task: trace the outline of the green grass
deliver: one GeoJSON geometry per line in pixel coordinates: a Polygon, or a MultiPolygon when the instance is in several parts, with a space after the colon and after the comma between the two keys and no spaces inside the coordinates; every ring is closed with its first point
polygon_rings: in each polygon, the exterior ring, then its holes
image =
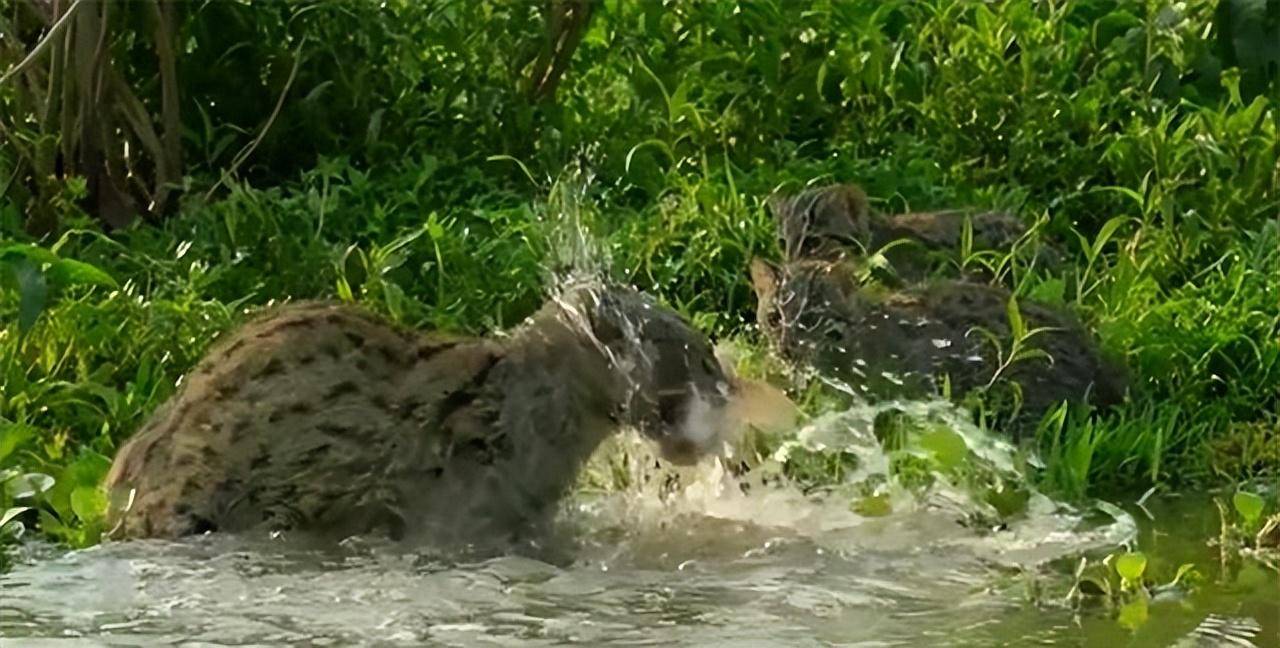
{"type": "MultiPolygon", "coordinates": [[[[549,278],[583,259],[565,224],[587,225],[614,275],[662,297],[714,337],[736,337],[760,348],[746,268],[752,255],[778,256],[765,197],[816,179],[859,182],[886,212],[962,206],[1009,209],[1043,225],[1030,245],[1053,244],[1069,259],[1056,275],[1014,259],[1004,276],[1021,294],[1077,310],[1135,377],[1131,402],[1111,413],[1066,415],[1041,430],[1042,485],[1073,497],[1158,484],[1183,486],[1244,480],[1280,471],[1272,442],[1280,437],[1280,169],[1280,90],[1244,58],[1223,49],[1212,3],[1038,2],[817,2],[805,13],[779,2],[603,3],[553,102],[532,105],[522,93],[510,57],[540,44],[537,21],[506,3],[391,3],[388,8],[326,0],[303,6],[215,3],[186,15],[184,32],[195,45],[182,61],[190,189],[176,215],[105,235],[79,205],[84,182],[54,178],[58,232],[38,240],[22,231],[35,199],[17,183],[0,197],[0,237],[55,253],[56,258],[9,250],[0,309],[0,481],[0,507],[35,505],[19,519],[62,541],[83,546],[98,538],[102,503],[89,494],[116,448],[168,395],[214,337],[273,299],[326,297],[361,301],[403,323],[479,334],[514,325],[536,308],[549,278]],[[289,66],[279,61],[296,46],[305,56],[280,117],[251,158],[208,203],[201,199],[269,113],[289,66]],[[225,52],[240,69],[262,69],[262,76],[210,75],[212,52],[225,52]],[[47,294],[38,317],[24,327],[23,289],[39,283],[47,294]],[[55,489],[16,501],[29,472],[52,475],[55,489]],[[89,264],[112,280],[69,273],[59,259],[89,264]]],[[[19,153],[0,142],[0,182],[22,171],[19,153]]],[[[0,87],[0,109],[16,107],[12,88],[0,87]]]]}

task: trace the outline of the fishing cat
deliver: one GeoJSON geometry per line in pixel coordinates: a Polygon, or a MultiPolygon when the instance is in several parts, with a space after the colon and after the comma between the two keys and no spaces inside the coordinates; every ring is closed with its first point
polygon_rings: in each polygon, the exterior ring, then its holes
{"type": "MultiPolygon", "coordinates": [[[[771,201],[786,262],[779,267],[759,259],[752,260],[751,275],[758,301],[757,324],[785,358],[799,364],[811,366],[869,397],[917,396],[937,391],[944,376],[953,396],[959,399],[976,390],[985,390],[998,407],[1012,413],[1006,423],[1019,434],[1064,400],[1106,406],[1122,400],[1126,379],[1121,368],[1103,358],[1091,335],[1068,313],[1025,299],[1016,309],[1027,330],[1044,329],[1020,342],[1020,350],[1039,350],[1012,360],[1011,293],[1003,287],[958,280],[936,279],[921,281],[933,266],[928,255],[955,249],[964,220],[957,212],[887,216],[873,213],[863,191],[854,185],[832,185],[771,201]],[[889,257],[900,274],[917,281],[862,285],[855,264],[858,256],[903,236],[913,242],[889,257]]],[[[988,213],[971,216],[975,248],[1009,246],[1026,230],[1009,214],[988,213]]]]}
{"type": "Polygon", "coordinates": [[[1013,389],[1013,414],[1008,422],[1017,436],[1063,400],[1107,406],[1121,401],[1126,386],[1123,371],[1103,357],[1089,333],[1070,314],[1027,300],[1016,307],[1026,329],[1045,329],[1025,340],[1023,349],[1033,348],[1043,352],[1009,362],[1012,345],[1008,291],[1000,287],[967,282],[938,280],[896,290],[860,285],[848,261],[800,260],[777,266],[756,258],[750,268],[758,302],[757,319],[762,331],[787,360],[817,369],[870,397],[918,396],[937,391],[944,376],[957,399],[972,391],[1001,385],[1013,389]],[[980,328],[1001,342],[998,346],[980,328]]]}
{"type": "Polygon", "coordinates": [[[714,447],[725,423],[723,414],[733,383],[705,338],[672,311],[628,287],[583,285],[564,291],[508,336],[490,340],[403,331],[356,307],[317,302],[286,306],[250,322],[214,346],[167,404],[119,450],[105,484],[118,500],[132,500],[112,512],[117,537],[174,537],[201,532],[298,529],[334,539],[371,531],[447,544],[514,538],[547,522],[584,461],[609,433],[630,425],[657,443],[664,457],[687,464],[714,447]]]}
{"type": "MultiPolygon", "coordinates": [[[[910,213],[890,215],[873,210],[865,192],[859,187],[848,183],[810,188],[790,196],[775,196],[768,202],[778,224],[779,238],[786,259],[839,259],[854,254],[870,253],[896,242],[884,253],[898,277],[910,281],[922,279],[946,264],[957,262],[966,216],[972,229],[972,250],[977,251],[1007,251],[1028,231],[1018,216],[1004,212],[967,213],[962,210],[910,213]]],[[[1053,256],[1047,250],[1043,255],[1047,261],[1053,256]]]]}

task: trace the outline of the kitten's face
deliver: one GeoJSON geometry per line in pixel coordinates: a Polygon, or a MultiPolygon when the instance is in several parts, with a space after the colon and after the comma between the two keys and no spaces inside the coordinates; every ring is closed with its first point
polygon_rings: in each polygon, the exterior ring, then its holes
{"type": "Polygon", "coordinates": [[[842,323],[851,319],[850,313],[855,307],[856,284],[851,270],[846,264],[818,261],[799,261],[778,267],[760,259],[753,259],[751,266],[752,283],[757,295],[757,321],[762,332],[788,355],[794,356],[806,353],[809,347],[826,337],[844,335],[842,323]]]}
{"type": "Polygon", "coordinates": [[[658,442],[665,458],[676,463],[692,463],[701,456],[715,450],[727,431],[725,412],[731,389],[731,379],[720,363],[708,341],[686,324],[684,328],[671,329],[671,337],[661,336],[651,341],[656,357],[653,367],[651,399],[641,399],[638,419],[641,431],[658,442]]]}
{"type": "Polygon", "coordinates": [[[855,185],[833,185],[808,189],[792,196],[777,196],[770,200],[770,206],[778,226],[779,237],[786,259],[791,260],[824,258],[837,259],[865,248],[870,241],[870,207],[865,193],[855,185]]]}

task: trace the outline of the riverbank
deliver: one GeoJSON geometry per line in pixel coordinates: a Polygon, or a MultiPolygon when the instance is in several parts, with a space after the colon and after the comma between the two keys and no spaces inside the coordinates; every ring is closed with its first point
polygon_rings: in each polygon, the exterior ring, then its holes
{"type": "MultiPolygon", "coordinates": [[[[1206,1],[1141,12],[1102,1],[1058,6],[837,3],[798,16],[730,3],[693,3],[659,10],[605,2],[551,102],[533,102],[511,80],[505,53],[538,41],[537,22],[475,2],[451,17],[406,3],[356,9],[325,4],[295,17],[288,7],[209,6],[182,17],[197,45],[184,60],[188,171],[176,210],[107,233],[79,175],[35,174],[26,142],[57,141],[36,119],[5,124],[16,135],[0,148],[0,179],[13,177],[0,201],[6,288],[0,295],[0,475],[7,477],[0,508],[25,507],[12,521],[71,547],[93,545],[101,535],[106,497],[96,488],[116,448],[163,402],[213,339],[265,304],[284,299],[330,298],[359,302],[405,325],[481,334],[512,326],[537,307],[552,271],[586,239],[612,275],[660,297],[718,340],[734,339],[763,359],[746,267],[753,256],[779,256],[766,201],[771,194],[813,181],[858,181],[885,213],[961,207],[1011,211],[1036,228],[1024,246],[1062,249],[1066,263],[1052,272],[1015,257],[968,255],[965,263],[988,266],[1020,295],[1076,312],[1135,378],[1128,403],[1112,411],[1075,414],[1042,429],[1034,448],[1044,467],[1029,475],[1037,487],[1066,500],[1268,481],[1280,474],[1280,182],[1275,84],[1231,50],[1230,21],[1206,1]],[[302,56],[267,45],[228,48],[222,37],[247,43],[295,43],[302,56]],[[234,153],[262,133],[246,164],[234,153]],[[261,128],[278,97],[283,100],[272,128],[261,128]],[[207,71],[264,69],[261,78],[207,71]],[[238,24],[218,38],[201,27],[238,24]],[[342,65],[362,61],[359,75],[342,65]]],[[[788,388],[811,416],[822,413],[825,402],[773,372],[742,367],[788,388]]],[[[0,95],[13,116],[30,109],[20,95],[0,95]]],[[[139,86],[147,104],[161,104],[158,88],[139,86]]]]}

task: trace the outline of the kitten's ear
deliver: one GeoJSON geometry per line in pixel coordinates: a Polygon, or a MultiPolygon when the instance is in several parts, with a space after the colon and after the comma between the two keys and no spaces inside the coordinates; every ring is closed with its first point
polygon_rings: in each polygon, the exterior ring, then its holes
{"type": "Polygon", "coordinates": [[[848,224],[853,230],[865,235],[868,229],[872,215],[870,201],[865,191],[858,185],[851,183],[837,186],[841,199],[844,203],[843,216],[848,220],[848,224]]]}
{"type": "Polygon", "coordinates": [[[765,201],[775,221],[780,222],[784,220],[786,214],[788,214],[794,202],[791,197],[778,193],[774,193],[765,201]]]}
{"type": "Polygon", "coordinates": [[[760,301],[771,299],[776,292],[780,281],[780,271],[777,266],[762,258],[754,257],[750,264],[750,274],[753,287],[760,301]]]}
{"type": "Polygon", "coordinates": [[[796,203],[793,196],[789,196],[778,193],[773,193],[766,202],[774,222],[777,241],[787,258],[791,257],[792,253],[798,251],[799,240],[796,235],[802,236],[805,229],[804,223],[796,223],[799,216],[795,211],[796,203]]]}

